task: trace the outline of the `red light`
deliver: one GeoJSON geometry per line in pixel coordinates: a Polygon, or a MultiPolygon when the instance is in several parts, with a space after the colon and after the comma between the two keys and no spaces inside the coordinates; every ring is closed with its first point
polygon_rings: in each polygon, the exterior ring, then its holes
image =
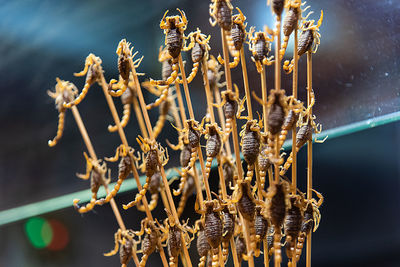
{"type": "Polygon", "coordinates": [[[67,229],[64,225],[64,224],[57,220],[52,220],[48,221],[53,231],[53,237],[50,243],[47,247],[50,250],[56,251],[63,250],[69,242],[69,234],[67,229]]]}

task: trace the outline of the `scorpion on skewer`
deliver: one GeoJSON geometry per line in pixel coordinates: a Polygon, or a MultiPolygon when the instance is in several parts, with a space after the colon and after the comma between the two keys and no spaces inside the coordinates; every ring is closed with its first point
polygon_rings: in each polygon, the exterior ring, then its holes
{"type": "Polygon", "coordinates": [[[160,244],[159,241],[161,237],[161,234],[159,230],[155,225],[155,223],[146,217],[141,222],[141,230],[133,233],[137,236],[142,236],[144,233],[144,238],[142,239],[141,246],[141,250],[137,251],[137,253],[141,253],[143,254],[139,265],[140,267],[144,267],[146,264],[148,258],[156,249],[162,249],[160,244]]]}
{"type": "Polygon", "coordinates": [[[137,240],[134,239],[135,235],[133,231],[129,229],[130,230],[124,230],[118,229],[114,236],[115,240],[115,246],[113,250],[107,253],[104,253],[104,256],[112,256],[116,254],[119,247],[120,259],[121,267],[126,267],[133,255],[137,253],[137,244],[141,243],[141,239],[137,240]]]}
{"type": "MultiPolygon", "coordinates": [[[[251,58],[255,64],[258,72],[261,73],[263,69],[263,65],[267,65],[269,66],[274,63],[273,56],[269,57],[268,58],[268,54],[271,50],[271,42],[273,41],[273,37],[268,37],[267,33],[262,31],[256,32],[254,27],[251,27],[249,34],[249,49],[252,53],[253,56],[251,58]]],[[[273,33],[267,26],[265,29],[269,34],[273,33]]]]}
{"type": "Polygon", "coordinates": [[[232,26],[232,13],[233,7],[230,2],[230,0],[212,0],[212,2],[210,5],[209,13],[211,17],[209,20],[210,24],[214,27],[217,23],[222,29],[226,31],[230,31],[232,26]]]}

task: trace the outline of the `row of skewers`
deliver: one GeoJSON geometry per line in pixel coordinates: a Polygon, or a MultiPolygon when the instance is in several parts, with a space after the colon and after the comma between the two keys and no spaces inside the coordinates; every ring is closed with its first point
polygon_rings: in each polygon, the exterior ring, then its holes
{"type": "Polygon", "coordinates": [[[117,47],[119,79],[107,82],[104,76],[100,58],[91,53],[86,59],[84,69],[75,76],[86,76],[85,86],[80,93],[74,84],[57,78],[56,91],[48,93],[55,100],[59,115],[59,123],[56,137],[48,142],[50,147],[56,145],[62,135],[66,109],[71,109],[81,132],[89,153],[84,153],[87,168],[85,174],[77,174],[80,179],[90,179],[92,195],[91,200],[81,207],[77,198],[72,202],[79,213],[89,212],[97,205],[111,204],[120,228],[115,234],[115,249],[104,255],[111,256],[119,252],[122,266],[126,266],[131,258],[137,266],[145,266],[148,258],[155,250],[159,252],[164,266],[177,266],[180,256],[183,266],[193,266],[187,249],[197,235],[197,248],[200,258],[199,266],[205,266],[208,257],[211,266],[226,265],[231,250],[234,266],[240,266],[242,260],[248,261],[248,266],[254,266],[254,258],[263,254],[265,266],[269,265],[269,259],[274,255],[274,266],[281,266],[281,247],[285,244],[288,266],[296,266],[307,239],[307,267],[311,262],[311,230],[317,230],[320,219],[319,208],[323,201],[323,196],[312,188],[312,134],[321,132],[321,125],[316,123],[312,110],[315,100],[312,85],[311,55],[317,51],[320,36],[318,31],[323,19],[323,12],[317,23],[302,15],[306,9],[300,0],[274,0],[270,3],[277,22],[274,31],[265,26],[264,31],[247,30],[246,18],[238,7],[238,14],[232,15],[233,8],[229,0],[213,0],[210,6],[210,24],[220,26],[223,49],[223,54],[216,57],[209,54],[210,47],[208,43],[211,37],[203,34],[199,28],[186,36],[187,19],[184,12],[178,9],[179,15],[169,16],[165,13],[160,23],[165,35],[165,48],[160,47],[159,60],[162,65],[162,79],[146,81],[140,84],[136,70],[144,57],[136,59],[129,42],[123,39],[117,47]],[[121,141],[113,157],[98,159],[79,114],[77,106],[96,82],[102,88],[114,120],[115,125],[109,125],[108,130],[119,134],[121,141]],[[134,200],[122,206],[124,210],[134,207],[146,213],[139,232],[126,228],[114,200],[122,184],[132,173],[139,189],[134,200]],[[170,149],[180,151],[179,186],[171,192],[165,169],[169,159],[168,150],[156,140],[166,123],[168,117],[179,135],[177,145],[165,140],[170,149]],[[188,87],[198,73],[201,68],[207,101],[207,114],[200,120],[196,120],[188,87]],[[308,142],[308,185],[306,195],[296,188],[296,152],[308,142]],[[290,36],[294,31],[295,45],[293,61],[284,61],[283,70],[287,73],[293,72],[293,94],[289,96],[280,88],[281,64],[290,36]],[[251,95],[248,81],[244,49],[247,42],[261,80],[262,96],[251,95]],[[307,104],[297,99],[298,58],[307,53],[307,104]],[[142,153],[137,153],[128,143],[124,130],[131,117],[131,108],[135,113],[142,133],[136,139],[142,153]],[[191,225],[180,218],[188,198],[196,190],[195,211],[202,217],[191,225]],[[231,69],[237,67],[240,61],[242,69],[245,95],[241,100],[238,87],[232,84],[231,69]],[[106,162],[118,162],[118,181],[110,192],[108,185],[111,179],[107,178],[108,168],[106,162]],[[219,189],[212,192],[208,182],[214,157],[218,163],[219,189]],[[275,87],[267,94],[265,67],[275,65],[275,87]],[[150,214],[158,204],[160,195],[168,218],[160,222],[150,214]],[[193,64],[191,72],[186,76],[181,52],[190,51],[193,64]],[[291,130],[292,134],[292,151],[285,161],[281,148],[291,130]],[[252,97],[263,106],[262,117],[253,118],[252,97]],[[158,97],[154,103],[146,104],[142,92],[142,86],[158,97]],[[147,111],[159,107],[160,115],[153,128],[147,111]],[[123,117],[119,118],[112,97],[120,97],[123,105],[123,117]],[[105,186],[107,196],[99,199],[97,195],[100,186],[105,186]],[[138,169],[146,175],[146,182],[141,186],[138,169]],[[283,44],[280,36],[282,12],[286,10],[283,22],[283,44]],[[275,56],[269,56],[272,45],[276,40],[275,56]],[[238,131],[237,120],[245,120],[242,130],[238,131]],[[177,208],[172,197],[182,195],[177,208]],[[180,88],[182,84],[187,106],[186,111],[180,88]],[[290,181],[285,175],[292,164],[292,173],[290,181]],[[205,149],[201,149],[202,135],[206,140],[205,149]],[[247,171],[245,173],[240,154],[242,154],[247,171]],[[146,192],[151,193],[151,202],[147,201],[146,192]],[[168,261],[164,252],[164,245],[168,248],[168,261]],[[143,253],[140,262],[137,253],[143,253]],[[222,83],[220,79],[224,75],[226,80],[222,83]],[[218,121],[214,113],[215,108],[218,114],[218,121]],[[317,199],[313,198],[312,191],[316,193],[317,199]],[[219,70],[222,64],[225,72],[219,70]],[[230,140],[232,136],[233,153],[230,140]]]}

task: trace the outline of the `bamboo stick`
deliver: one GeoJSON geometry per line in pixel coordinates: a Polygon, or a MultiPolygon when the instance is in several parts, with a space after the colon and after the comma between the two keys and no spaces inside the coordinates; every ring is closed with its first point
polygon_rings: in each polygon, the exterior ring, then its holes
{"type": "Polygon", "coordinates": [[[242,47],[240,51],[241,62],[242,70],[243,80],[245,91],[247,107],[248,114],[249,120],[252,120],[253,118],[252,107],[251,102],[251,98],[248,80],[248,77],[246,63],[245,59],[244,48],[242,47]]]}
{"type": "MultiPolygon", "coordinates": [[[[131,68],[134,78],[136,84],[139,101],[145,121],[149,136],[151,140],[155,140],[150,120],[148,113],[139,81],[137,75],[135,67],[133,62],[131,58],[129,59],[131,68]]],[[[176,223],[180,224],[178,215],[177,214],[176,209],[169,186],[166,176],[164,168],[161,164],[160,167],[160,171],[164,185],[167,195],[168,201],[170,205],[170,211],[172,214],[176,223]]],[[[186,246],[183,246],[183,249],[188,266],[191,267],[192,265],[186,246]]]]}
{"type": "Polygon", "coordinates": [[[136,97],[133,97],[133,108],[134,108],[137,119],[137,121],[138,121],[142,136],[145,138],[148,138],[148,134],[145,126],[144,123],[143,117],[141,113],[138,101],[136,97]]]}

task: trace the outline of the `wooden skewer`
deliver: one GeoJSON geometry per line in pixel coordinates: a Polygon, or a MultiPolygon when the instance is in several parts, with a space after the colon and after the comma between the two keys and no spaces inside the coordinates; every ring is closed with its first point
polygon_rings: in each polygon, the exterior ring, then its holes
{"type": "Polygon", "coordinates": [[[227,44],[226,35],[225,31],[221,28],[221,33],[223,50],[224,60],[224,64],[225,74],[227,86],[227,89],[230,93],[232,90],[232,85],[231,74],[229,64],[229,59],[228,48],[227,44]]]}
{"type": "Polygon", "coordinates": [[[241,61],[242,70],[243,80],[245,91],[247,107],[248,114],[249,120],[252,120],[253,118],[252,107],[251,102],[251,98],[248,80],[248,77],[246,63],[245,59],[244,48],[242,47],[240,51],[241,61]]]}
{"type": "MultiPolygon", "coordinates": [[[[125,147],[129,147],[129,145],[125,134],[120,122],[120,120],[113,101],[112,97],[109,95],[108,90],[107,83],[104,77],[103,73],[101,73],[100,84],[102,88],[108,105],[113,117],[115,123],[118,129],[118,131],[121,141],[125,147]]],[[[138,172],[135,166],[135,161],[132,154],[130,157],[133,175],[137,184],[138,191],[142,191],[142,187],[140,181],[138,172]]],[[[148,203],[147,198],[143,195],[142,202],[145,209],[146,215],[152,222],[154,220],[150,211],[148,207],[148,203]]],[[[160,255],[164,266],[168,266],[168,262],[165,255],[164,250],[160,246],[160,255]]]]}
{"type": "Polygon", "coordinates": [[[143,117],[141,113],[138,101],[136,97],[133,97],[133,108],[134,108],[137,119],[137,121],[138,121],[142,136],[145,138],[148,138],[148,134],[145,127],[143,117]]]}
{"type": "MultiPolygon", "coordinates": [[[[185,96],[187,104],[190,117],[193,121],[195,119],[189,91],[187,80],[181,55],[180,53],[178,60],[179,62],[179,67],[181,72],[184,89],[185,96]]],[[[205,169],[204,160],[200,146],[198,148],[198,155],[202,173],[203,175],[203,182],[205,186],[207,198],[207,200],[211,200],[212,198],[208,180],[205,174],[205,169]]]]}
{"type": "Polygon", "coordinates": [[[266,102],[267,104],[267,89],[266,78],[265,67],[266,66],[262,65],[262,70],[260,74],[261,80],[262,91],[263,109],[264,130],[264,134],[267,134],[268,118],[268,114],[267,107],[266,102]]]}
{"type": "MultiPolygon", "coordinates": [[[[145,121],[149,136],[151,140],[155,140],[150,120],[148,113],[139,81],[137,75],[135,67],[133,62],[131,58],[129,59],[131,68],[134,78],[137,89],[138,97],[139,97],[139,101],[145,121]]],[[[164,168],[161,164],[160,167],[160,171],[164,185],[167,195],[168,200],[170,207],[170,211],[172,214],[176,223],[180,224],[178,215],[177,214],[176,209],[169,186],[166,176],[164,168]]],[[[187,249],[186,245],[183,245],[183,249],[188,266],[191,267],[192,265],[187,249]]]]}
{"type": "MultiPolygon", "coordinates": [[[[312,197],[312,140],[307,141],[307,198],[309,201],[312,197]]],[[[312,52],[308,50],[307,55],[307,105],[309,108],[311,103],[312,87],[312,52]]],[[[306,258],[306,266],[309,267],[311,266],[311,230],[310,232],[307,236],[307,243],[306,247],[307,251],[306,258]]],[[[310,108],[310,115],[308,116],[312,116],[312,108],[310,108]]]]}

